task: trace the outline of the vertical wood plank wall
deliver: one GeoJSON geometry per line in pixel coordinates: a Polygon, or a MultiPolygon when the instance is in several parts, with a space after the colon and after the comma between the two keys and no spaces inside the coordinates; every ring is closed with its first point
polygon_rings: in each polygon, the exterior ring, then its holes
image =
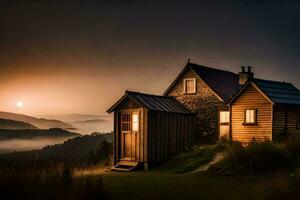
{"type": "Polygon", "coordinates": [[[148,155],[148,162],[160,162],[166,160],[172,156],[177,154],[185,150],[185,147],[193,145],[193,137],[195,133],[196,129],[195,127],[196,121],[195,115],[188,115],[172,113],[162,112],[158,112],[148,111],[148,149],[147,147],[148,155]]]}
{"type": "Polygon", "coordinates": [[[232,140],[236,141],[245,142],[249,142],[254,139],[259,141],[264,140],[272,140],[272,109],[273,105],[253,86],[251,84],[239,97],[231,106],[231,134],[232,140]],[[244,115],[245,109],[257,109],[257,125],[243,125],[244,121],[244,115]]]}
{"type": "Polygon", "coordinates": [[[300,127],[297,127],[297,108],[296,106],[282,105],[276,105],[278,106],[274,106],[274,111],[273,132],[273,138],[277,141],[283,140],[287,139],[291,137],[300,141],[300,127]]]}

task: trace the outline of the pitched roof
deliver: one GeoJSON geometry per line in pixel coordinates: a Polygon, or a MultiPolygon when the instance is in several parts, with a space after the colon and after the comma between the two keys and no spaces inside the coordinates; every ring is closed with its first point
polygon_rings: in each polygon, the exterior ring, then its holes
{"type": "Polygon", "coordinates": [[[228,100],[240,87],[239,82],[239,75],[229,71],[227,71],[213,68],[200,65],[192,63],[188,63],[179,75],[165,92],[164,95],[166,95],[180,78],[184,73],[189,68],[193,70],[210,88],[211,89],[224,101],[228,100]]]}
{"type": "Polygon", "coordinates": [[[300,105],[300,91],[294,86],[291,83],[283,82],[272,81],[259,79],[254,79],[253,81],[261,90],[272,102],[282,104],[289,104],[300,105]]]}
{"type": "Polygon", "coordinates": [[[109,113],[113,112],[118,105],[124,100],[128,97],[129,98],[138,104],[149,109],[150,110],[166,112],[177,113],[188,114],[192,114],[188,109],[173,97],[167,96],[161,96],[131,91],[126,91],[124,96],[118,101],[110,108],[106,111],[109,113]]]}
{"type": "Polygon", "coordinates": [[[283,104],[296,105],[300,105],[300,91],[294,86],[290,83],[284,82],[274,81],[259,79],[254,79],[250,81],[249,81],[240,88],[235,94],[228,102],[229,104],[235,101],[239,96],[249,85],[254,84],[265,96],[268,100],[275,104],[283,104]]]}

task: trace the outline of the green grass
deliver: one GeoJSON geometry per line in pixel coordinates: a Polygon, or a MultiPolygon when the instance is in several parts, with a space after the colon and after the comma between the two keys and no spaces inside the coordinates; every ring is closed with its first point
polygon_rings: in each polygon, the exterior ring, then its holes
{"type": "Polygon", "coordinates": [[[208,199],[237,200],[241,199],[246,200],[255,200],[268,199],[274,192],[272,187],[268,187],[269,179],[272,180],[271,177],[244,177],[224,176],[214,177],[208,176],[202,173],[194,174],[175,174],[158,171],[154,172],[142,172],[120,173],[112,173],[104,174],[103,177],[104,189],[109,195],[111,199],[121,199],[125,200],[130,199],[130,200],[139,199],[149,200],[158,199],[174,200],[185,199],[199,199],[204,200],[208,199]]]}
{"type": "Polygon", "coordinates": [[[215,174],[245,174],[250,173],[254,174],[259,173],[263,174],[272,173],[278,170],[287,170],[294,171],[297,164],[296,158],[288,149],[285,144],[278,143],[274,143],[269,141],[259,143],[255,142],[251,143],[244,147],[241,143],[235,142],[229,145],[224,159],[209,169],[209,172],[215,174]]]}
{"type": "Polygon", "coordinates": [[[223,150],[227,148],[227,144],[222,142],[220,142],[214,145],[196,146],[195,146],[191,148],[191,149],[176,156],[175,156],[165,163],[160,166],[155,169],[174,173],[184,173],[189,172],[195,170],[200,166],[209,163],[213,158],[216,153],[223,150]]]}
{"type": "MultiPolygon", "coordinates": [[[[12,199],[61,199],[68,200],[85,199],[140,200],[145,200],[162,199],[166,200],[197,199],[205,200],[208,199],[237,200],[241,199],[246,200],[262,200],[297,199],[300,195],[300,177],[297,173],[291,174],[284,172],[272,172],[272,174],[246,174],[221,176],[214,174],[213,176],[203,172],[188,174],[183,174],[183,172],[191,171],[210,161],[216,153],[223,150],[230,151],[230,145],[225,143],[219,143],[215,145],[210,145],[203,147],[195,147],[190,150],[175,157],[168,162],[161,166],[149,171],[142,171],[119,173],[121,172],[108,172],[88,168],[78,169],[67,167],[63,165],[54,165],[47,168],[32,170],[20,170],[12,169],[0,170],[0,191],[3,196],[8,196],[12,199]]],[[[251,154],[262,151],[259,146],[254,149],[250,150],[251,154]]]]}

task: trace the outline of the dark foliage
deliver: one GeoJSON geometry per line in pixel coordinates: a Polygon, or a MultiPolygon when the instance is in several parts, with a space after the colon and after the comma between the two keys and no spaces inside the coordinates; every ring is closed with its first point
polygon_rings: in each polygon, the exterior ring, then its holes
{"type": "Polygon", "coordinates": [[[240,143],[234,141],[230,146],[228,151],[223,161],[214,166],[210,168],[209,172],[220,173],[224,174],[245,173],[268,173],[273,172],[280,169],[286,169],[290,170],[295,168],[295,161],[292,153],[288,151],[284,144],[280,144],[269,142],[264,142],[260,143],[254,142],[250,143],[248,146],[244,146],[240,143]]]}
{"type": "Polygon", "coordinates": [[[12,170],[0,171],[0,189],[1,197],[5,199],[15,199],[34,200],[43,199],[47,200],[60,199],[72,200],[83,199],[109,199],[106,193],[104,190],[102,178],[101,176],[89,177],[90,176],[78,177],[74,175],[74,169],[66,166],[58,167],[52,168],[46,168],[34,171],[18,171],[12,170]]]}
{"type": "Polygon", "coordinates": [[[110,159],[112,155],[112,137],[111,133],[101,135],[94,135],[92,136],[88,135],[74,138],[68,140],[62,144],[60,144],[44,147],[44,149],[25,152],[17,152],[6,154],[0,156],[0,168],[28,169],[42,168],[54,166],[61,163],[74,166],[85,166],[90,165],[97,164],[101,161],[108,165],[110,159]]]}

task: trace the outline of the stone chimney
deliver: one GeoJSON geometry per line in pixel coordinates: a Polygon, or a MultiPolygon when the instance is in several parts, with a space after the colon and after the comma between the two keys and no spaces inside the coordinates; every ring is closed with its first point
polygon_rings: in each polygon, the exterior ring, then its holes
{"type": "Polygon", "coordinates": [[[247,81],[252,79],[254,78],[254,74],[251,70],[252,67],[250,66],[247,67],[247,72],[245,69],[246,67],[245,66],[241,66],[241,69],[242,71],[238,73],[239,77],[239,83],[240,85],[244,85],[247,81]]]}

